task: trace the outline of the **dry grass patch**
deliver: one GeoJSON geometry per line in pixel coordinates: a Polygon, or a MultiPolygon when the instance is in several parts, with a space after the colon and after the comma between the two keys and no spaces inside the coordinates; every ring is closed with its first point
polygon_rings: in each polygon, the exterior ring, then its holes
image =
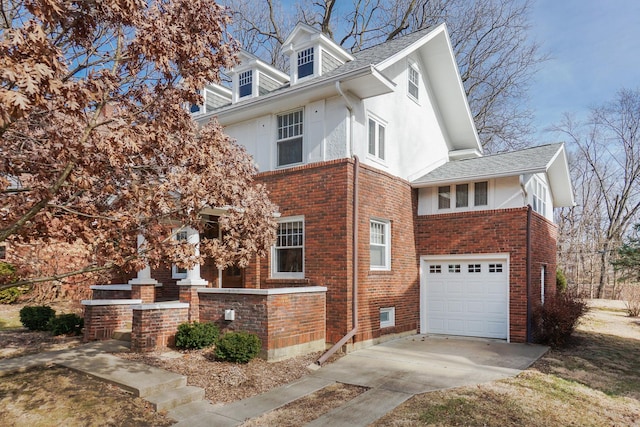
{"type": "Polygon", "coordinates": [[[60,367],[48,368],[44,367],[3,377],[0,383],[0,425],[8,427],[69,426],[168,426],[175,423],[161,414],[155,413],[147,402],[140,398],[136,398],[117,387],[102,382],[85,375],[60,367]]]}
{"type": "Polygon", "coordinates": [[[595,308],[585,317],[567,346],[550,351],[530,368],[515,378],[474,386],[423,394],[409,400],[376,422],[374,426],[450,426],[454,425],[473,426],[553,426],[564,425],[599,426],[623,426],[640,425],[640,351],[640,326],[636,320],[626,316],[624,311],[599,301],[599,306],[595,308]]]}
{"type": "Polygon", "coordinates": [[[253,419],[247,421],[240,426],[243,427],[259,427],[263,426],[296,427],[310,422],[318,418],[322,415],[344,404],[367,390],[367,388],[359,386],[339,383],[335,383],[275,410],[253,419]]]}

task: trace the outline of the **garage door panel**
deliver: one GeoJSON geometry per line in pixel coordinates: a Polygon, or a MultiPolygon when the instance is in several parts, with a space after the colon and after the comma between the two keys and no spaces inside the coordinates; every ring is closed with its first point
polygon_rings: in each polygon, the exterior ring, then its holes
{"type": "Polygon", "coordinates": [[[431,268],[432,265],[440,265],[442,273],[434,274],[426,273],[426,326],[427,332],[432,333],[480,337],[507,338],[508,297],[508,285],[507,264],[505,260],[455,260],[444,262],[428,262],[425,271],[429,272],[438,268],[431,268]],[[449,265],[457,266],[459,263],[460,269],[449,269],[449,265]],[[491,263],[493,270],[488,269],[491,263]]]}

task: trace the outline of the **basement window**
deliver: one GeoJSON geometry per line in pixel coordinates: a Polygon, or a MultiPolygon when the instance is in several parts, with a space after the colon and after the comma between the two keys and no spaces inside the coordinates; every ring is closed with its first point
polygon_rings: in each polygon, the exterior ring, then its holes
{"type": "Polygon", "coordinates": [[[380,328],[386,328],[395,326],[395,307],[388,307],[386,308],[380,308],[380,328]]]}

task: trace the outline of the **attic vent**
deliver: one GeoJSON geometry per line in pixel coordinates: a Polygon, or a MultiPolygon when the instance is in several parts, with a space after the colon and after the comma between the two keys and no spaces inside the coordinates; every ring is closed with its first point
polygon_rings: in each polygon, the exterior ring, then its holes
{"type": "Polygon", "coordinates": [[[298,52],[298,56],[297,60],[298,64],[298,78],[302,78],[313,74],[314,62],[314,48],[312,47],[298,52]]]}

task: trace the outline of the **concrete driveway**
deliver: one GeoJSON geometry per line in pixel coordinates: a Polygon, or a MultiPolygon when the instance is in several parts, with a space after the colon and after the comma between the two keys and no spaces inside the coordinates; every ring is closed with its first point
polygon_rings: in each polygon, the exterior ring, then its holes
{"type": "Polygon", "coordinates": [[[529,344],[511,344],[498,340],[435,336],[414,335],[353,352],[332,363],[317,370],[311,376],[328,380],[370,387],[369,391],[309,424],[309,426],[320,426],[324,425],[365,426],[382,416],[415,394],[438,390],[488,382],[514,376],[528,367],[547,351],[547,347],[529,344]]]}

